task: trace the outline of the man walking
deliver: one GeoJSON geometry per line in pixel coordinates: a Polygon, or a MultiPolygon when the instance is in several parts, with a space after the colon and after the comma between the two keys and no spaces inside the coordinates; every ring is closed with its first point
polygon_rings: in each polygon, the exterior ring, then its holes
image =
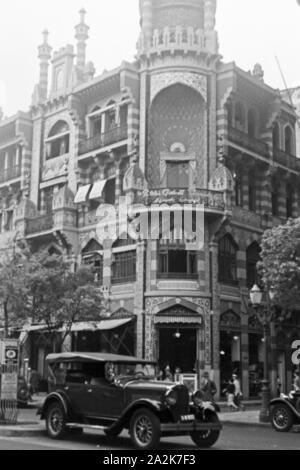
{"type": "Polygon", "coordinates": [[[202,376],[200,383],[200,390],[202,391],[203,395],[203,401],[214,401],[214,397],[217,392],[217,388],[215,382],[210,379],[209,374],[206,370],[202,376]]]}

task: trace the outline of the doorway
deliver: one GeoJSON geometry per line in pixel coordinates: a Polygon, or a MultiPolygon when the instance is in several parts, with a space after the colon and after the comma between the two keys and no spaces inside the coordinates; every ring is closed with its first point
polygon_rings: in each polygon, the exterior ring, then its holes
{"type": "Polygon", "coordinates": [[[177,368],[180,368],[182,373],[196,373],[197,353],[197,328],[190,328],[176,327],[168,328],[160,327],[159,332],[159,365],[162,370],[168,365],[169,365],[173,374],[177,368]]]}

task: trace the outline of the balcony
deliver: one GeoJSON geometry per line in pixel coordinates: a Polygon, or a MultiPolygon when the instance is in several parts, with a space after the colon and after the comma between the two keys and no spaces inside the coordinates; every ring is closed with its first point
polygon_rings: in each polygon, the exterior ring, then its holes
{"type": "Polygon", "coordinates": [[[14,167],[8,168],[0,172],[0,184],[20,177],[21,175],[21,168],[20,166],[16,166],[14,167]]]}
{"type": "Polygon", "coordinates": [[[40,216],[30,220],[27,220],[26,227],[26,232],[25,230],[26,235],[30,235],[49,231],[53,228],[54,223],[53,214],[47,215],[40,216]]]}
{"type": "Polygon", "coordinates": [[[228,139],[232,142],[239,145],[244,148],[253,152],[266,158],[270,158],[270,156],[267,144],[261,140],[251,137],[246,133],[232,127],[229,127],[228,132],[228,139]]]}
{"type": "Polygon", "coordinates": [[[157,278],[160,280],[179,280],[198,281],[199,274],[187,273],[176,273],[172,272],[166,273],[160,273],[160,271],[157,275],[157,278]]]}
{"type": "Polygon", "coordinates": [[[292,169],[296,171],[300,171],[300,159],[299,159],[295,156],[291,155],[280,149],[275,148],[273,152],[274,160],[277,163],[290,169],[292,169]]]}
{"type": "Polygon", "coordinates": [[[79,143],[79,156],[105,147],[122,141],[126,140],[128,136],[128,130],[127,126],[121,126],[112,129],[105,133],[96,135],[79,143]]]}
{"type": "Polygon", "coordinates": [[[175,189],[159,188],[157,189],[152,189],[138,192],[136,202],[147,205],[156,204],[196,204],[203,205],[206,210],[219,211],[223,212],[225,209],[225,200],[223,192],[203,189],[190,190],[186,189],[175,189]]]}

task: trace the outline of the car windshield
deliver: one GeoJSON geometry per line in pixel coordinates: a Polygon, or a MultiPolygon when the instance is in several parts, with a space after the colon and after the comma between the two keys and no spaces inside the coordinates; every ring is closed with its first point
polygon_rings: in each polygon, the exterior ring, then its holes
{"type": "Polygon", "coordinates": [[[141,378],[150,379],[155,377],[155,366],[152,364],[138,364],[140,363],[133,364],[111,363],[106,363],[106,375],[108,379],[116,379],[114,380],[123,379],[141,378]]]}

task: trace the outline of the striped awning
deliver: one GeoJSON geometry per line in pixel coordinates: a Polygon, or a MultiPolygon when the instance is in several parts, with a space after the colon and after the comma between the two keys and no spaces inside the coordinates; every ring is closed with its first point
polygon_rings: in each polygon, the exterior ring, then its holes
{"type": "Polygon", "coordinates": [[[107,182],[107,180],[102,180],[94,183],[91,191],[89,197],[89,199],[94,199],[101,198],[102,196],[103,191],[107,182]]]}
{"type": "Polygon", "coordinates": [[[202,325],[203,321],[201,316],[179,316],[175,315],[171,316],[163,315],[158,315],[154,317],[154,323],[157,324],[183,324],[198,325],[202,325]]]}
{"type": "Polygon", "coordinates": [[[80,187],[78,190],[76,195],[74,201],[75,204],[79,204],[85,202],[86,202],[88,193],[90,189],[91,185],[89,184],[90,185],[85,185],[80,187]]]}

